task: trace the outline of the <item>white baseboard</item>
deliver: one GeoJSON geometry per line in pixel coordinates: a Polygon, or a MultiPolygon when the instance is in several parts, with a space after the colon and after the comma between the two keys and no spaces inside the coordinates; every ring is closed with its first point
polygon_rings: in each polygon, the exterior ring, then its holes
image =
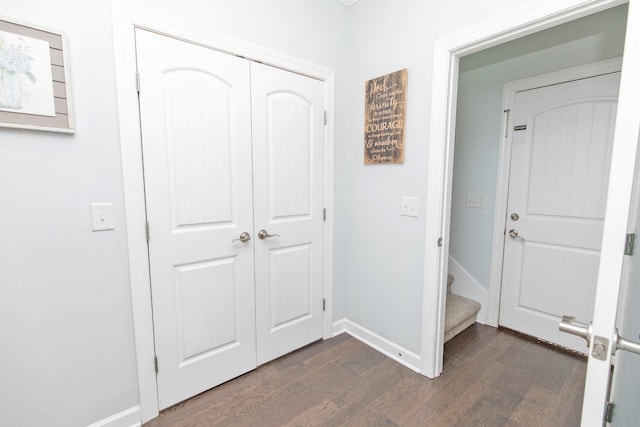
{"type": "Polygon", "coordinates": [[[477,315],[476,320],[478,323],[487,324],[488,291],[481,286],[455,259],[449,256],[448,273],[454,275],[454,281],[452,285],[452,292],[459,295],[476,301],[481,304],[481,308],[477,315]]]}
{"type": "Polygon", "coordinates": [[[142,425],[141,418],[140,406],[135,406],[91,424],[89,427],[139,427],[142,425]]]}
{"type": "Polygon", "coordinates": [[[420,372],[420,356],[384,338],[348,319],[342,319],[333,323],[333,337],[342,333],[346,333],[357,339],[372,348],[412,370],[416,372],[420,372]]]}
{"type": "Polygon", "coordinates": [[[336,321],[333,323],[332,332],[332,337],[334,337],[343,333],[346,333],[346,325],[347,319],[343,318],[343,319],[336,321]]]}

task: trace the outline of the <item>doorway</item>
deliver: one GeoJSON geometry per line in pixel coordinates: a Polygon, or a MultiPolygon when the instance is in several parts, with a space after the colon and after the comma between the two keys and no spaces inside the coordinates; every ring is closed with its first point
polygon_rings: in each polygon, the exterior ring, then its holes
{"type": "MultiPolygon", "coordinates": [[[[492,210],[496,193],[486,192],[486,208],[473,210],[464,208],[465,198],[455,197],[455,190],[449,193],[451,187],[460,185],[463,181],[453,179],[453,134],[458,140],[463,133],[456,125],[465,122],[470,124],[468,130],[469,140],[479,143],[466,153],[472,165],[482,165],[488,172],[476,175],[489,188],[495,188],[496,171],[504,166],[504,160],[497,155],[497,144],[501,127],[501,87],[504,82],[519,78],[509,76],[519,56],[514,49],[521,48],[535,48],[521,55],[525,59],[540,59],[525,67],[526,76],[546,72],[539,67],[560,65],[576,52],[560,55],[554,49],[558,41],[557,37],[542,37],[535,43],[529,42],[531,36],[515,38],[522,35],[533,34],[584,18],[602,11],[625,9],[614,7],[622,3],[608,2],[587,3],[575,1],[570,8],[545,10],[524,7],[517,16],[505,16],[503,20],[487,23],[474,29],[447,37],[436,43],[435,56],[431,141],[448,141],[444,144],[434,143],[429,146],[430,176],[438,178],[429,180],[427,206],[433,206],[427,212],[427,225],[425,259],[424,325],[443,323],[444,283],[450,255],[463,257],[448,249],[450,243],[455,248],[454,233],[458,233],[464,244],[457,246],[460,251],[469,254],[476,259],[465,266],[470,280],[465,284],[461,277],[455,277],[454,292],[465,295],[465,288],[470,290],[469,295],[483,303],[479,318],[481,322],[496,326],[498,302],[489,291],[496,278],[492,272],[501,270],[491,265],[493,214],[487,215],[487,211],[492,210]],[[455,103],[448,101],[455,92],[459,81],[462,92],[465,84],[475,83],[483,89],[487,99],[491,99],[497,108],[489,108],[477,103],[465,119],[464,113],[457,116],[450,108],[455,103]],[[455,227],[456,216],[470,213],[484,221],[482,226],[465,221],[458,221],[459,227],[455,227]],[[472,70],[485,71],[485,75],[471,82],[463,82],[463,74],[472,70]],[[484,235],[484,245],[475,244],[471,237],[474,231],[484,235]],[[497,92],[490,93],[489,88],[494,78],[505,78],[499,83],[497,92]],[[492,134],[489,138],[482,138],[483,125],[490,125],[492,134]],[[442,249],[433,243],[443,236],[442,249]],[[438,282],[438,289],[431,289],[428,283],[438,282]],[[495,146],[482,147],[487,141],[495,146]],[[456,209],[456,203],[462,204],[462,209],[456,209]],[[486,119],[493,114],[496,120],[486,119]]],[[[432,336],[427,325],[423,333],[424,370],[428,376],[438,376],[441,370],[441,344],[435,344],[436,351],[432,352],[429,346],[439,342],[442,336],[432,336]]],[[[456,168],[460,167],[459,147],[456,140],[456,168]]],[[[588,63],[598,59],[588,57],[579,63],[588,63]]],[[[625,27],[618,22],[614,27],[625,27]]],[[[466,190],[458,193],[479,192],[466,190]]],[[[619,56],[618,52],[609,57],[619,56]]]]}
{"type": "MultiPolygon", "coordinates": [[[[507,183],[510,159],[504,146],[507,115],[504,111],[503,85],[510,81],[545,73],[550,82],[557,78],[557,70],[587,63],[592,59],[614,58],[622,53],[627,6],[623,5],[589,16],[461,58],[459,78],[455,146],[453,169],[449,258],[449,272],[455,276],[454,292],[479,301],[483,307],[478,316],[478,322],[497,327],[502,275],[502,252],[504,241],[507,183]],[[485,202],[480,208],[467,206],[467,196],[479,194],[485,202]],[[599,51],[589,44],[596,36],[607,41],[599,51]]],[[[611,68],[594,69],[593,74],[604,73],[620,65],[611,60],[611,68]]],[[[575,72],[567,74],[569,80],[579,78],[575,72]]],[[[526,83],[534,87],[536,82],[526,83]]]]}

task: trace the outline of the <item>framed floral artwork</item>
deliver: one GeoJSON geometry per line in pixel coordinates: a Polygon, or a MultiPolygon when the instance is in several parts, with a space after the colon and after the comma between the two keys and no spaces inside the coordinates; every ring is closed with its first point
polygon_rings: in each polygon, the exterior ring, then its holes
{"type": "Polygon", "coordinates": [[[0,17],[0,126],[72,133],[73,129],[71,110],[69,75],[69,66],[65,56],[63,35],[58,32],[6,19],[0,17]]]}

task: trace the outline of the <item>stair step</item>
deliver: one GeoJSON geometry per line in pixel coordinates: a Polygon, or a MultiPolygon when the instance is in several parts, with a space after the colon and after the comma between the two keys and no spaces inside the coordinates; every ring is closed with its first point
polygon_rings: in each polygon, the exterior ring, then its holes
{"type": "Polygon", "coordinates": [[[445,327],[444,342],[446,342],[465,329],[475,323],[476,316],[481,307],[479,302],[454,294],[447,295],[445,318],[445,327]]]}

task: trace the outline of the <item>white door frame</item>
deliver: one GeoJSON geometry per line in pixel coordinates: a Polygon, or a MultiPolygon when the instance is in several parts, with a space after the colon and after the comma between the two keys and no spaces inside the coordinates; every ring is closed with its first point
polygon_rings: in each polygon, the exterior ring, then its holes
{"type": "MultiPolygon", "coordinates": [[[[504,244],[504,234],[497,232],[506,228],[506,214],[507,209],[511,151],[513,132],[509,129],[506,137],[500,137],[498,169],[496,184],[496,196],[494,214],[492,251],[486,324],[497,327],[499,322],[500,302],[502,283],[502,276],[504,244]]],[[[509,110],[513,113],[516,92],[522,91],[566,82],[620,71],[623,58],[619,57],[585,65],[565,69],[528,78],[513,81],[505,83],[503,87],[503,111],[509,110]]],[[[503,114],[502,121],[500,129],[505,129],[514,123],[506,123],[514,114],[503,114]]]]}
{"type": "Polygon", "coordinates": [[[141,28],[189,41],[314,78],[324,82],[325,107],[328,117],[328,123],[325,127],[324,206],[328,212],[324,227],[324,247],[323,290],[327,305],[324,315],[323,338],[330,338],[332,334],[333,304],[334,154],[334,132],[335,76],[333,71],[249,44],[230,39],[207,30],[194,27],[165,17],[122,1],[115,0],[112,7],[119,124],[128,247],[130,279],[141,416],[143,422],[155,418],[159,412],[156,377],[153,363],[155,358],[148,257],[145,224],[146,223],[139,112],[136,84],[135,28],[141,28]]]}
{"type": "Polygon", "coordinates": [[[626,3],[626,0],[555,0],[546,2],[537,2],[478,25],[437,40],[434,46],[434,57],[429,148],[427,169],[430,173],[427,185],[424,277],[420,368],[422,373],[429,377],[437,377],[442,372],[445,298],[446,292],[446,278],[449,248],[449,236],[454,138],[459,58],[505,42],[626,3]]]}
{"type": "MultiPolygon", "coordinates": [[[[639,166],[636,162],[640,135],[640,82],[637,77],[640,72],[640,2],[630,0],[617,115],[612,156],[612,164],[606,210],[593,321],[591,327],[591,336],[607,338],[610,344],[615,342],[617,314],[624,262],[624,244],[628,226],[635,168],[639,166]]],[[[604,361],[593,357],[595,338],[590,345],[582,413],[582,426],[601,426],[609,391],[612,351],[606,351],[604,361]]]]}

